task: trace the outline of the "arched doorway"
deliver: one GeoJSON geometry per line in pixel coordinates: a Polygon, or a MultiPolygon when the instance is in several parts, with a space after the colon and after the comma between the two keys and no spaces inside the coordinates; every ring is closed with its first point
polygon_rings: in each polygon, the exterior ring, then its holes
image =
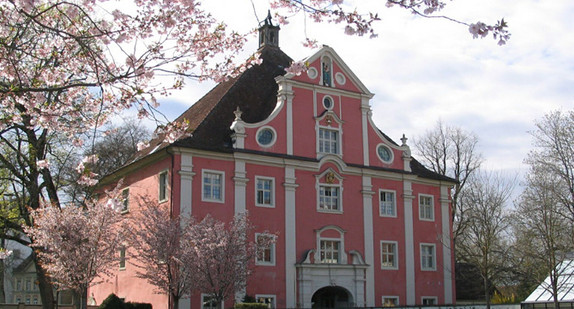
{"type": "Polygon", "coordinates": [[[337,286],[328,286],[320,289],[315,292],[312,297],[312,309],[317,309],[347,308],[353,306],[353,302],[351,294],[344,288],[337,286]]]}

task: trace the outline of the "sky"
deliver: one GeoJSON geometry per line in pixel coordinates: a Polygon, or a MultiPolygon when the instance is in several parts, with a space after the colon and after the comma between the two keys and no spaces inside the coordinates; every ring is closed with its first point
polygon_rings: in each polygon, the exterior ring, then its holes
{"type": "MultiPolygon", "coordinates": [[[[503,17],[508,23],[511,37],[506,46],[499,46],[493,38],[473,39],[466,26],[442,19],[428,19],[415,16],[398,7],[386,8],[384,0],[362,0],[348,6],[362,12],[377,12],[382,20],[374,24],[378,38],[345,36],[342,24],[316,24],[301,15],[289,17],[289,24],[281,26],[279,45],[292,59],[299,60],[313,54],[314,50],[303,47],[302,43],[307,36],[333,48],[368,89],[375,95],[371,101],[373,119],[377,127],[397,142],[403,133],[412,141],[435,127],[438,121],[476,134],[479,139],[479,151],[485,159],[483,166],[489,170],[523,174],[528,170],[523,161],[532,147],[530,132],[535,129],[535,121],[550,112],[574,110],[574,1],[568,0],[543,1],[539,0],[461,0],[447,1],[447,7],[439,13],[469,23],[481,21],[491,25],[503,17]]],[[[266,0],[205,0],[202,6],[234,30],[245,32],[257,26],[258,22],[266,17],[269,4],[266,0]]],[[[190,81],[184,89],[167,99],[170,103],[165,111],[169,117],[176,117],[213,87],[213,83],[199,83],[190,81]]],[[[257,49],[257,41],[255,37],[246,45],[246,56],[257,49]]]]}

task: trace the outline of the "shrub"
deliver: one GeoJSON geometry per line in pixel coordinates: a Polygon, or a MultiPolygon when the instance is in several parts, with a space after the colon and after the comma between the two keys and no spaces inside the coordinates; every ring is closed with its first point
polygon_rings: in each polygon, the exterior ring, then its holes
{"type": "Polygon", "coordinates": [[[124,309],[124,302],[116,295],[112,293],[104,300],[98,308],[101,309],[124,309]]]}
{"type": "Polygon", "coordinates": [[[127,309],[152,309],[152,305],[148,303],[144,303],[126,302],[124,308],[127,309]]]}

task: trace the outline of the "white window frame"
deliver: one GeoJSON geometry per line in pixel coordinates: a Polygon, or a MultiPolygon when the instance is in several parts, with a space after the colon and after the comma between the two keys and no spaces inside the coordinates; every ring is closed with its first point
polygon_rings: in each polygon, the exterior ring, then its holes
{"type": "MultiPolygon", "coordinates": [[[[381,189],[379,191],[379,213],[381,217],[397,217],[397,196],[396,191],[393,190],[381,189]],[[393,195],[393,199],[391,207],[392,207],[392,214],[388,214],[387,211],[383,211],[383,202],[381,199],[383,193],[385,194],[390,193],[393,195]]],[[[387,209],[388,205],[386,205],[384,209],[387,209]]],[[[385,203],[388,203],[388,201],[385,201],[385,203]]]]}
{"type": "Polygon", "coordinates": [[[126,247],[122,246],[118,251],[119,251],[119,270],[125,270],[126,268],[126,261],[127,251],[126,247]]]}
{"type": "MultiPolygon", "coordinates": [[[[275,178],[271,177],[256,176],[255,179],[255,205],[259,207],[263,207],[274,208],[275,206],[275,178]],[[259,193],[260,191],[259,186],[259,182],[262,181],[270,181],[271,183],[270,190],[269,195],[270,193],[270,203],[260,203],[259,200],[259,193]]],[[[265,192],[265,189],[263,189],[263,192],[265,192]]]]}
{"type": "Polygon", "coordinates": [[[423,221],[434,221],[434,197],[433,195],[423,194],[419,194],[419,219],[423,221]],[[431,203],[430,205],[424,204],[422,203],[424,199],[430,199],[431,203]],[[430,210],[429,214],[426,210],[430,210]]]}
{"type": "MultiPolygon", "coordinates": [[[[202,201],[207,202],[225,203],[225,172],[221,171],[204,169],[202,172],[202,185],[201,190],[202,201]],[[213,198],[213,189],[210,190],[210,196],[205,196],[205,188],[207,184],[205,182],[205,177],[208,175],[215,175],[219,176],[220,180],[220,194],[219,198],[213,198]]],[[[213,184],[208,184],[213,187],[213,184]]]]}
{"type": "Polygon", "coordinates": [[[326,154],[341,155],[341,133],[340,129],[336,128],[326,127],[320,126],[317,132],[317,152],[321,154],[326,154]],[[334,141],[329,137],[328,139],[322,136],[322,131],[336,133],[336,141],[334,141]],[[331,151],[334,142],[335,144],[336,152],[331,151]],[[329,151],[326,152],[325,145],[328,145],[329,151]]]}
{"type": "Polygon", "coordinates": [[[381,269],[390,270],[395,270],[399,268],[398,262],[398,242],[396,241],[392,241],[382,240],[380,243],[381,264],[381,269]],[[388,255],[392,255],[394,259],[394,263],[390,266],[384,265],[384,254],[388,255]],[[385,245],[393,245],[393,252],[391,253],[383,253],[383,246],[385,245]]]}
{"type": "Polygon", "coordinates": [[[436,271],[437,267],[437,259],[436,244],[430,243],[421,243],[420,246],[420,262],[421,270],[424,271],[436,271]],[[432,253],[430,256],[432,259],[432,265],[426,265],[428,261],[428,259],[426,263],[425,261],[429,256],[427,251],[422,248],[432,248],[432,253]]]}
{"type": "MultiPolygon", "coordinates": [[[[317,196],[317,210],[320,212],[339,213],[343,213],[342,202],[342,186],[339,184],[331,184],[319,183],[318,187],[317,196]],[[329,193],[331,189],[335,189],[335,193],[337,191],[336,208],[328,208],[322,207],[321,199],[325,200],[327,199],[332,201],[334,196],[328,196],[323,194],[326,190],[323,189],[329,189],[329,193]]],[[[330,202],[329,205],[332,206],[330,202]]]]}
{"type": "Polygon", "coordinates": [[[424,306],[436,306],[438,303],[438,297],[434,296],[422,296],[421,299],[421,304],[424,306]],[[430,300],[434,303],[430,304],[425,304],[426,299],[427,300],[430,300]]]}
{"type": "Polygon", "coordinates": [[[268,299],[272,299],[271,303],[266,303],[264,304],[268,304],[268,308],[271,309],[277,308],[276,307],[276,295],[270,294],[256,294],[255,297],[257,303],[259,303],[260,298],[268,299]]]}
{"type": "MultiPolygon", "coordinates": [[[[261,266],[275,266],[276,262],[276,249],[275,242],[274,242],[270,244],[270,261],[260,260],[259,261],[259,256],[258,251],[256,251],[256,256],[255,254],[256,263],[254,264],[261,266]]],[[[258,241],[259,236],[268,237],[274,238],[275,236],[270,234],[262,233],[256,233],[255,236],[255,242],[257,246],[256,250],[260,249],[259,248],[258,241]]]]}
{"type": "Polygon", "coordinates": [[[319,243],[319,255],[320,263],[325,264],[341,264],[342,262],[342,240],[338,238],[320,238],[319,243]],[[338,244],[338,247],[336,251],[335,250],[323,251],[322,246],[323,242],[329,242],[334,244],[338,244]],[[331,262],[327,262],[327,260],[334,260],[332,256],[331,255],[331,259],[326,259],[328,252],[332,255],[336,253],[337,257],[335,263],[331,262]],[[325,258],[322,257],[324,256],[325,258]]]}
{"type": "Polygon", "coordinates": [[[391,307],[398,306],[400,305],[400,301],[399,296],[383,295],[382,297],[382,301],[381,306],[384,307],[391,307]],[[396,300],[396,303],[392,305],[388,306],[389,305],[385,305],[387,299],[396,300]]]}
{"type": "Polygon", "coordinates": [[[121,200],[122,206],[121,213],[128,213],[129,211],[129,210],[130,190],[129,187],[125,188],[121,191],[121,200]]]}
{"type": "MultiPolygon", "coordinates": [[[[200,308],[203,309],[208,309],[206,308],[213,309],[220,309],[217,307],[204,307],[204,302],[205,304],[204,298],[213,298],[212,295],[204,293],[202,293],[200,299],[200,308]]],[[[224,301],[223,300],[220,307],[222,308],[225,308],[224,303],[224,301]]]]}
{"type": "Polygon", "coordinates": [[[165,202],[168,200],[169,194],[169,174],[167,169],[158,173],[158,200],[160,203],[165,202]],[[162,181],[162,176],[165,175],[165,178],[163,183],[162,181]],[[162,194],[164,195],[162,199],[162,194]]]}
{"type": "Polygon", "coordinates": [[[255,139],[258,145],[263,148],[268,148],[274,145],[277,139],[277,133],[273,127],[267,126],[265,126],[258,129],[255,136],[255,139]],[[261,144],[259,140],[259,135],[265,130],[270,130],[272,134],[272,140],[267,144],[261,144]]]}

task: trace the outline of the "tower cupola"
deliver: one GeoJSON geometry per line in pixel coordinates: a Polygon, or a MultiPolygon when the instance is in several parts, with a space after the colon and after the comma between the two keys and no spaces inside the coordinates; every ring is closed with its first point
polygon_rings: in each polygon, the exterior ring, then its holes
{"type": "Polygon", "coordinates": [[[262,48],[264,46],[273,46],[278,47],[279,37],[279,32],[280,28],[277,24],[276,26],[272,24],[270,11],[268,11],[268,14],[264,21],[260,23],[259,32],[259,48],[262,48]]]}

